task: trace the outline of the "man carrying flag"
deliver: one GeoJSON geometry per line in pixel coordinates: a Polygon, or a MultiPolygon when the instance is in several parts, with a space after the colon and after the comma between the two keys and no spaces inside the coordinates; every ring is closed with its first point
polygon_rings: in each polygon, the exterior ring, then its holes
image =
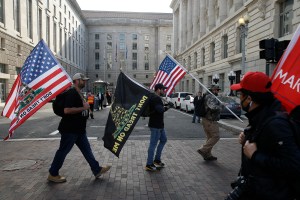
{"type": "Polygon", "coordinates": [[[70,77],[68,75],[47,46],[43,40],[41,40],[32,51],[25,61],[20,73],[15,81],[7,99],[2,115],[12,120],[9,130],[9,135],[3,140],[5,140],[11,137],[15,129],[25,122],[25,121],[45,104],[67,88],[72,84],[70,77]]]}

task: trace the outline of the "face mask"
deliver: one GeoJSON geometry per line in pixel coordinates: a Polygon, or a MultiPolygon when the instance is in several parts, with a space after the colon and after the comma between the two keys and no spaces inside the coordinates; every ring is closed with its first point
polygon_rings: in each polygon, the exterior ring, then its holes
{"type": "Polygon", "coordinates": [[[249,97],[247,95],[241,102],[242,111],[243,110],[246,112],[248,112],[252,104],[252,100],[247,106],[243,106],[244,101],[249,97]]]}

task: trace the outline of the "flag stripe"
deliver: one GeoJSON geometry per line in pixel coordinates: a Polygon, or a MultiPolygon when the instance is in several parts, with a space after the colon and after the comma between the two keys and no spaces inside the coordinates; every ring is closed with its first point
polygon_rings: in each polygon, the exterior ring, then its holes
{"type": "Polygon", "coordinates": [[[186,71],[184,67],[183,67],[174,60],[171,56],[167,55],[160,65],[159,70],[156,75],[150,86],[150,89],[154,89],[154,88],[157,83],[161,83],[165,86],[167,87],[166,92],[167,95],[171,94],[174,89],[174,88],[179,81],[183,78],[186,73],[186,71]]]}
{"type": "Polygon", "coordinates": [[[4,108],[2,112],[2,116],[4,116],[10,119],[12,119],[12,114],[14,111],[17,104],[17,93],[19,89],[21,83],[20,80],[20,76],[19,74],[16,80],[8,97],[4,108]]]}

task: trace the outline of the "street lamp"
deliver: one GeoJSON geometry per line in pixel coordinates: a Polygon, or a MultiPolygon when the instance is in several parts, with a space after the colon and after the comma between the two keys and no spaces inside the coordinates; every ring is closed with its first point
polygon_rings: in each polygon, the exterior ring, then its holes
{"type": "Polygon", "coordinates": [[[242,59],[241,64],[241,74],[244,74],[245,72],[245,42],[248,30],[248,24],[250,20],[250,18],[248,14],[247,14],[240,18],[239,18],[238,22],[240,30],[241,44],[242,59]]]}
{"type": "Polygon", "coordinates": [[[217,85],[219,81],[219,75],[218,74],[214,74],[212,78],[213,82],[217,85]]]}
{"type": "MultiPolygon", "coordinates": [[[[228,74],[228,78],[230,81],[230,85],[232,85],[234,80],[235,80],[236,76],[236,73],[234,71],[230,71],[228,74]]],[[[230,92],[229,96],[234,96],[233,92],[231,89],[230,92]]]]}

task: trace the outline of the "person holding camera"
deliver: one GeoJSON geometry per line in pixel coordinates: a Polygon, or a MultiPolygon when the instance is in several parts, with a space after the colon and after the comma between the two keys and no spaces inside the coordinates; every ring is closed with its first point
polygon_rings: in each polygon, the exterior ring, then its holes
{"type": "Polygon", "coordinates": [[[165,166],[165,165],[161,160],[161,154],[165,145],[167,141],[167,137],[164,128],[164,112],[165,112],[169,109],[171,105],[165,106],[164,105],[162,100],[161,97],[164,93],[165,89],[168,89],[163,84],[159,83],[154,86],[155,94],[150,99],[149,104],[150,104],[149,108],[150,110],[148,127],[150,128],[151,133],[150,138],[150,142],[148,150],[148,156],[146,165],[145,169],[148,171],[158,171],[156,170],[165,166]],[[155,154],[155,150],[156,148],[156,152],[155,154]],[[159,145],[158,143],[159,140],[159,145]]]}
{"type": "Polygon", "coordinates": [[[244,76],[240,83],[231,85],[231,90],[238,91],[238,94],[242,108],[246,113],[249,123],[248,127],[239,136],[239,141],[242,145],[242,157],[241,168],[238,179],[232,184],[233,190],[226,198],[227,200],[236,199],[251,199],[256,200],[260,199],[269,200],[290,200],[295,199],[295,195],[291,185],[292,179],[300,176],[300,150],[296,143],[293,133],[293,131],[287,119],[274,117],[276,115],[281,114],[284,116],[280,102],[276,99],[271,91],[271,80],[267,75],[261,72],[247,72],[244,76]]]}

